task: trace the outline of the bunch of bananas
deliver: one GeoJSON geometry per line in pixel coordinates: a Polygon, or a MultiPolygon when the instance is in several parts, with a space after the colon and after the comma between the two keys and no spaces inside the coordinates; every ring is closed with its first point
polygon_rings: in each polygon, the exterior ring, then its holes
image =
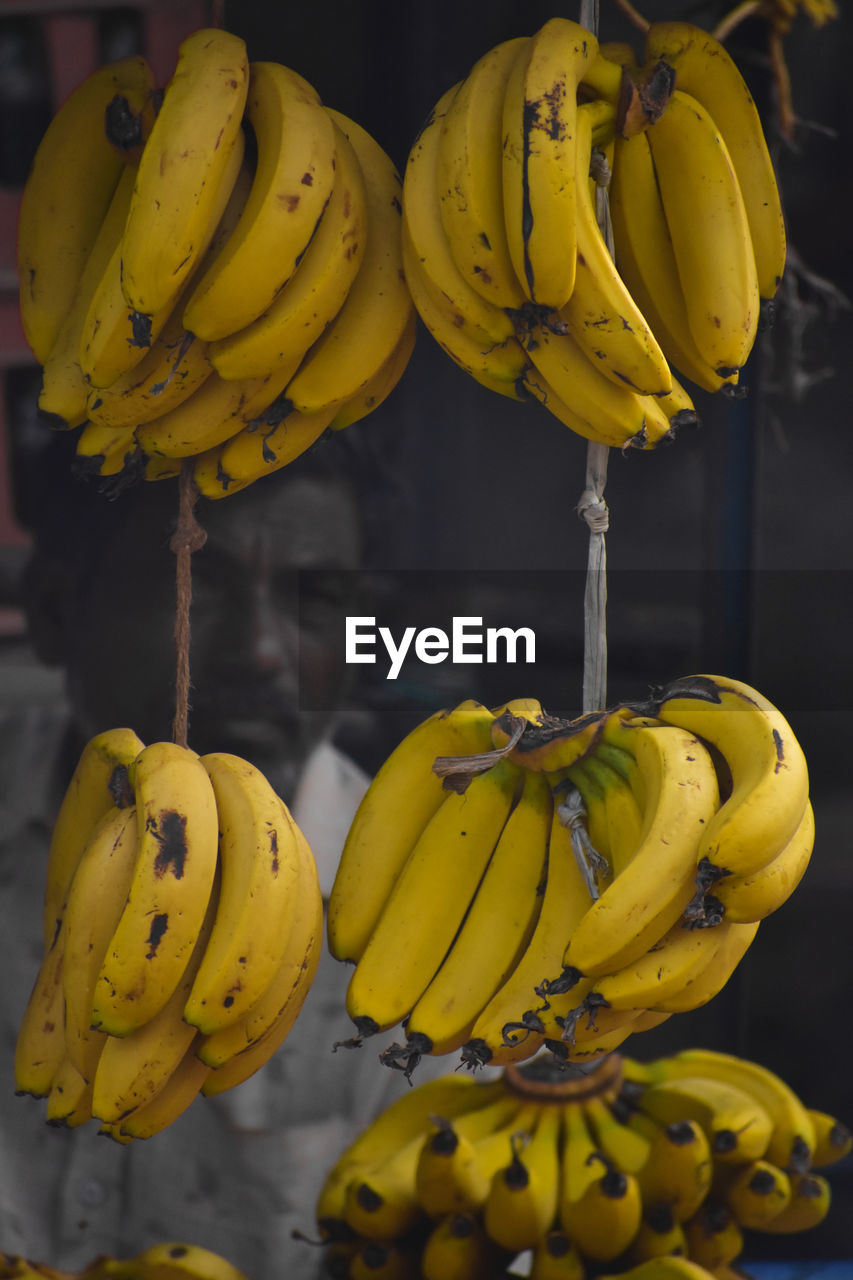
{"type": "Polygon", "coordinates": [[[322,943],[322,904],[315,862],[306,840],[263,774],[242,758],[222,752],[203,756],[168,741],[145,746],[131,729],[119,728],[99,734],[85,746],[58,813],[49,851],[44,906],[44,956],[18,1032],[15,1059],[16,1091],[46,1098],[47,1123],[76,1127],[96,1117],[106,1134],[121,1142],[148,1137],[167,1127],[201,1093],[209,1097],[240,1083],[265,1063],[290,1031],[313,979],[322,943]]]}
{"type": "Polygon", "coordinates": [[[0,1280],[247,1280],[244,1274],[224,1257],[199,1245],[181,1242],[162,1242],[149,1247],[134,1257],[121,1259],[101,1254],[80,1271],[71,1272],[57,1269],[39,1261],[35,1261],[15,1255],[0,1254],[0,1280]]]}
{"type": "Polygon", "coordinates": [[[415,340],[415,314],[402,272],[399,176],[387,154],[360,125],[325,105],[305,78],[273,61],[248,62],[244,41],[220,29],[201,29],[181,43],[175,72],[161,92],[142,58],[125,59],[97,70],[67,99],[46,130],[24,190],[19,219],[20,306],[24,332],[44,371],[39,407],[55,426],[82,428],[76,445],[83,466],[103,476],[162,478],[176,473],[189,456],[200,492],[217,499],[292,461],[328,428],[342,429],[371,412],[394,388],[408,361],[415,340]]]}
{"type": "Polygon", "coordinates": [[[480,383],[513,399],[535,398],[580,436],[611,446],[651,449],[697,418],[692,399],[675,374],[709,391],[734,388],[754,342],[762,306],[774,297],[784,269],[787,243],[779,195],[758,112],[739,71],[722,45],[707,32],[684,22],[654,22],[647,31],[642,66],[628,46],[600,46],[590,31],[557,16],[531,37],[512,38],[489,50],[436,104],[410,152],[404,176],[404,258],[407,278],[421,319],[448,355],[480,383]],[[609,244],[607,204],[597,196],[609,186],[612,238],[609,244]]]}
{"type": "Polygon", "coordinates": [[[380,1054],[385,1064],[411,1073],[423,1054],[445,1054],[461,1048],[466,1065],[519,1063],[545,1046],[562,1059],[598,1059],[635,1033],[707,1002],[724,986],[755,936],[760,921],[786,901],[805,871],[815,836],[806,762],[792,730],[777,708],[754,688],[721,675],[676,679],[641,703],[626,703],[570,721],[547,716],[534,699],[520,699],[491,710],[472,700],[431,716],[401,742],[376,774],[352,822],[331,894],[326,928],[331,955],[354,964],[345,1003],[360,1040],[404,1021],[407,1039],[380,1054]]]}
{"type": "Polygon", "coordinates": [[[438,1280],[501,1276],[519,1253],[532,1250],[531,1276],[538,1280],[577,1280],[604,1272],[641,1278],[724,1276],[745,1245],[745,1231],[796,1232],[818,1224],[829,1210],[830,1184],[817,1170],[845,1156],[853,1146],[851,1133],[829,1114],[808,1107],[782,1078],[759,1064],[713,1050],[691,1049],[644,1064],[613,1054],[590,1072],[560,1078],[539,1063],[510,1068],[485,1084],[457,1074],[426,1082],[390,1105],[341,1155],[327,1175],[316,1206],[317,1223],[335,1273],[349,1277],[420,1277],[438,1280]]]}

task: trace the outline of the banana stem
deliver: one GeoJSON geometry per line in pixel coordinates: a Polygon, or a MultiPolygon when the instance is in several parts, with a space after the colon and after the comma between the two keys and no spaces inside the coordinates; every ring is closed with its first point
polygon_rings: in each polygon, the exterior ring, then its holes
{"type": "Polygon", "coordinates": [[[762,6],[762,0],[741,0],[728,14],[724,16],[713,30],[712,35],[721,44],[741,22],[761,10],[762,6]]]}
{"type": "Polygon", "coordinates": [[[642,31],[648,30],[650,23],[630,2],[630,0],[615,0],[616,7],[621,10],[632,24],[642,31]]]}
{"type": "Polygon", "coordinates": [[[179,508],[178,521],[170,542],[170,548],[176,556],[176,611],[174,632],[176,649],[176,707],[173,725],[173,742],[182,747],[187,747],[190,676],[190,610],[192,594],[191,569],[191,554],[203,546],[207,535],[195,519],[194,509],[198,494],[193,477],[193,459],[187,459],[183,463],[179,479],[179,508]]]}

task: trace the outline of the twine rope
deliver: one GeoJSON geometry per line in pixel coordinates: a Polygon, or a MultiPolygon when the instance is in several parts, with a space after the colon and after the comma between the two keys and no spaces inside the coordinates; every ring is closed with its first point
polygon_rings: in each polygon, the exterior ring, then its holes
{"type": "Polygon", "coordinates": [[[174,631],[176,654],[175,715],[173,723],[173,739],[176,744],[186,748],[188,741],[189,699],[190,687],[190,611],[192,596],[191,555],[205,544],[207,534],[195,519],[194,508],[199,494],[193,478],[192,459],[183,463],[179,479],[178,521],[169,545],[176,558],[176,609],[174,631]]]}

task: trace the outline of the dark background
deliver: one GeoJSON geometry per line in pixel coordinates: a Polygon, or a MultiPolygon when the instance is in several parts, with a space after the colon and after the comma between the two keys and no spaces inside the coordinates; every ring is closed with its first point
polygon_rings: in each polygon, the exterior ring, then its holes
{"type": "MultiPolygon", "coordinates": [[[[818,835],[812,864],[795,896],[762,926],[756,942],[723,994],[704,1010],[680,1016],[625,1047],[641,1058],[699,1042],[754,1057],[781,1073],[810,1103],[853,1123],[850,938],[853,921],[853,802],[850,785],[853,684],[850,677],[853,441],[849,387],[853,314],[811,277],[853,297],[853,258],[849,250],[851,193],[850,22],[846,15],[818,30],[800,15],[785,42],[798,123],[792,140],[777,137],[764,21],[750,18],[728,41],[763,111],[778,165],[791,242],[807,272],[786,278],[775,328],[761,338],[747,371],[748,399],[731,403],[696,393],[704,427],[657,454],[611,454],[606,495],[609,506],[608,700],[642,695],[649,684],[703,669],[745,678],[780,707],[802,742],[810,765],[818,835]]],[[[386,522],[373,557],[377,620],[398,632],[407,620],[440,625],[454,614],[483,615],[485,625],[530,625],[537,633],[537,668],[407,665],[397,682],[384,681],[384,666],[360,668],[340,740],[367,768],[375,768],[405,731],[436,707],[473,696],[490,703],[523,694],[536,696],[554,714],[580,712],[586,529],[574,510],[584,486],[585,444],[538,407],[521,406],[486,391],[455,367],[422,329],[411,365],[389,401],[350,432],[378,457],[375,501],[386,522]]],[[[576,5],[436,0],[422,4],[313,0],[309,6],[235,0],[224,7],[224,25],[246,39],[251,57],[280,60],[310,79],[326,102],[360,121],[403,168],[412,139],[434,102],[490,47],[511,35],[530,34],[556,13],[577,18],[576,5]]],[[[152,2],[132,7],[0,3],[1,184],[10,203],[53,105],[42,43],[47,10],[95,15],[103,60],[145,47],[152,2]]],[[[761,1238],[753,1257],[839,1258],[853,1255],[853,1161],[830,1170],[837,1202],[825,1225],[800,1237],[761,1238]]],[[[31,669],[16,607],[16,576],[26,545],[12,510],[0,555],[3,664],[17,679],[31,669]]],[[[10,338],[3,358],[10,493],[25,482],[16,467],[16,444],[33,430],[33,367],[10,338]]],[[[727,7],[656,1],[642,6],[646,17],[684,17],[711,28],[727,7]]],[[[601,0],[601,39],[641,39],[613,4],[601,0]]],[[[201,5],[174,1],[168,20],[189,30],[201,5]]],[[[47,697],[53,685],[26,684],[47,697]]]]}

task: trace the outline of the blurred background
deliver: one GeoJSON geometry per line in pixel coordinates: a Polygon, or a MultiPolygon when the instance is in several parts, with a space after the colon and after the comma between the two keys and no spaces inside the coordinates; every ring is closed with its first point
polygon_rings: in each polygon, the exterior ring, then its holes
{"type": "MultiPolygon", "coordinates": [[[[642,696],[650,685],[699,670],[745,678],[780,707],[803,744],[810,766],[818,838],[812,864],[793,898],[767,922],[729,987],[708,1008],[676,1018],[625,1048],[641,1058],[700,1042],[754,1057],[781,1073],[812,1104],[853,1123],[850,1012],[853,1001],[853,801],[849,752],[853,705],[850,652],[853,629],[853,409],[848,382],[853,344],[853,255],[849,250],[853,135],[848,85],[853,39],[846,15],[818,28],[800,11],[784,41],[796,119],[792,137],[781,137],[761,6],[727,40],[761,108],[777,163],[793,253],[774,327],[761,337],[745,377],[750,395],[735,402],[696,394],[703,425],[658,454],[610,454],[608,482],[608,701],[642,696]]],[[[407,623],[447,625],[454,614],[482,616],[486,625],[530,626],[537,633],[536,667],[406,664],[396,682],[385,680],[385,666],[360,667],[340,732],[341,743],[366,769],[375,769],[402,734],[435,708],[472,696],[489,703],[531,694],[553,714],[579,714],[583,655],[583,588],[589,536],[575,509],[585,483],[585,444],[540,408],[498,398],[457,369],[422,328],[411,365],[389,401],[354,428],[376,459],[376,499],[382,532],[370,559],[371,611],[396,634],[407,623]]],[[[577,18],[576,6],[543,1],[475,0],[404,5],[390,0],[313,0],[308,7],[244,0],[211,6],[200,0],[141,0],[128,4],[0,0],[0,705],[63,697],[57,673],[40,668],[29,648],[17,584],[27,552],[26,502],[39,499],[30,461],[44,429],[36,417],[38,374],[18,325],[14,249],[18,198],[36,145],[56,105],[97,63],[144,51],[164,84],[184,34],[215,19],[245,38],[251,58],[280,60],[312,81],[326,103],[359,120],[402,167],[417,130],[440,95],[501,39],[534,32],[555,13],[577,18]]],[[[837,1202],[825,1224],[804,1236],[761,1243],[764,1258],[850,1258],[853,1214],[853,1161],[830,1170],[837,1202]]],[[[646,18],[679,17],[712,29],[729,6],[654,0],[641,7],[646,18]]],[[[601,0],[600,39],[629,39],[641,50],[641,36],[611,0],[601,0]]]]}

